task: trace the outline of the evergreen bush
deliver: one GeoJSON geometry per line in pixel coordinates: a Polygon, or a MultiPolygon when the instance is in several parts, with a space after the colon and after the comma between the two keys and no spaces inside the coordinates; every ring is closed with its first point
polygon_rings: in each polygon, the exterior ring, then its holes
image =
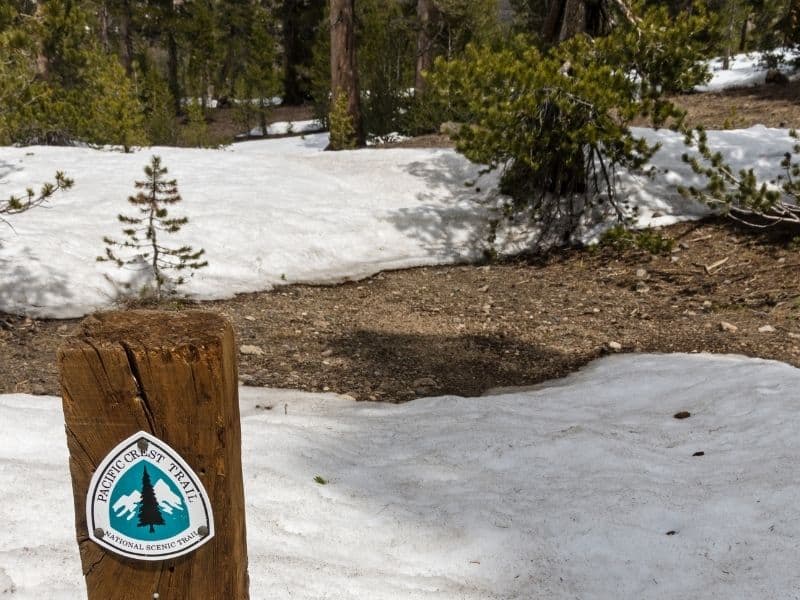
{"type": "Polygon", "coordinates": [[[330,147],[335,150],[352,149],[357,147],[357,141],[356,132],[352,117],[348,110],[348,96],[344,93],[340,93],[336,98],[332,104],[329,116],[330,138],[330,147]]]}
{"type": "Polygon", "coordinates": [[[114,56],[105,54],[91,34],[89,15],[79,6],[66,0],[51,0],[42,4],[41,14],[35,19],[15,15],[0,35],[0,142],[27,144],[67,144],[79,142],[101,145],[110,144],[122,146],[126,149],[148,142],[144,131],[143,112],[132,83],[114,56]]]}
{"type": "Polygon", "coordinates": [[[693,171],[706,179],[705,187],[678,187],[681,194],[704,202],[721,213],[749,226],[761,228],[782,224],[800,229],[800,142],[797,132],[792,130],[788,133],[796,142],[790,152],[786,152],[780,163],[783,173],[771,181],[760,180],[752,168],[735,171],[724,159],[720,152],[715,152],[708,144],[707,136],[702,127],[686,133],[686,144],[696,149],[697,153],[685,153],[681,158],[692,167],[693,171]]]}
{"type": "Polygon", "coordinates": [[[183,144],[192,147],[211,147],[216,145],[212,143],[204,109],[202,104],[199,100],[193,99],[188,99],[186,106],[187,124],[182,133],[181,140],[183,144]]]}
{"type": "Polygon", "coordinates": [[[636,135],[629,126],[634,118],[646,114],[654,126],[678,126],[683,115],[664,96],[664,91],[689,88],[708,77],[704,67],[696,65],[702,56],[702,43],[695,37],[707,24],[707,16],[700,11],[672,22],[665,10],[644,10],[635,24],[619,25],[608,37],[593,39],[580,35],[550,49],[540,50],[525,36],[518,36],[502,48],[469,46],[463,58],[447,62],[439,58],[429,79],[440,101],[458,107],[467,123],[456,136],[457,148],[473,161],[501,171],[501,190],[511,198],[502,211],[511,221],[527,223],[539,231],[540,242],[567,242],[582,224],[608,219],[625,224],[633,217],[625,199],[617,196],[617,175],[620,170],[642,170],[657,148],[636,135]]]}

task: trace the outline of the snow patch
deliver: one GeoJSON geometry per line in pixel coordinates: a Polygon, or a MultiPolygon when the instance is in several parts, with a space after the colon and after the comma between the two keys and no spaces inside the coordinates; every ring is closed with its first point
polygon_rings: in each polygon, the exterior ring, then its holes
{"type": "MultiPolygon", "coordinates": [[[[729,69],[723,70],[723,58],[716,58],[708,63],[712,78],[708,83],[695,87],[696,91],[703,92],[716,92],[731,88],[744,87],[751,87],[764,84],[768,70],[764,63],[764,53],[758,52],[747,53],[734,55],[730,58],[729,69]]],[[[800,58],[800,51],[787,49],[775,51],[784,54],[784,61],[780,66],[779,70],[786,75],[795,76],[795,69],[791,62],[800,58]]]]}
{"type": "MultiPolygon", "coordinates": [[[[130,212],[127,200],[151,155],[158,154],[178,182],[183,200],[172,212],[189,217],[189,222],[170,242],[205,249],[209,267],[196,272],[181,290],[194,299],[226,298],[238,293],[266,290],[284,283],[328,283],[362,278],[383,270],[468,261],[481,256],[489,233],[487,215],[502,200],[497,190],[497,172],[481,175],[480,168],[451,149],[393,149],[322,152],[329,142],[326,133],[307,136],[246,142],[221,150],[154,147],[127,154],[80,148],[48,147],[4,148],[0,169],[0,196],[5,197],[50,180],[57,168],[75,179],[75,188],[53,198],[49,207],[7,218],[15,230],[0,227],[0,311],[56,318],[78,317],[113,304],[125,283],[135,290],[141,288],[143,272],[122,270],[94,259],[104,252],[103,236],[119,235],[118,213],[130,212]]],[[[708,215],[707,206],[680,197],[674,186],[703,184],[679,156],[686,151],[682,136],[671,132],[637,128],[633,132],[663,146],[651,161],[657,173],[652,177],[621,172],[619,196],[638,209],[638,226],[662,226],[708,215]]],[[[761,127],[708,133],[710,146],[720,149],[735,169],[752,166],[765,179],[778,175],[780,158],[793,146],[786,130],[761,127]]],[[[531,246],[533,237],[528,230],[503,230],[498,241],[499,252],[511,253],[531,246]]],[[[598,238],[603,226],[585,230],[579,238],[587,243],[598,238]]]]}
{"type": "MultiPolygon", "coordinates": [[[[269,598],[311,600],[326,598],[391,600],[574,598],[746,599],[791,597],[800,586],[800,521],[797,517],[800,413],[796,406],[800,370],[781,363],[734,356],[688,355],[618,355],[599,360],[569,377],[523,392],[480,398],[430,397],[401,405],[359,403],[334,395],[251,388],[240,389],[251,596],[256,600],[269,598]],[[288,405],[286,412],[259,410],[264,405],[288,405]],[[675,420],[673,413],[691,411],[689,419],[675,420]],[[326,478],[327,485],[316,484],[315,474],[326,478]]],[[[71,511],[72,497],[60,399],[17,395],[0,396],[0,568],[14,583],[18,600],[69,600],[86,597],[71,511]]]]}

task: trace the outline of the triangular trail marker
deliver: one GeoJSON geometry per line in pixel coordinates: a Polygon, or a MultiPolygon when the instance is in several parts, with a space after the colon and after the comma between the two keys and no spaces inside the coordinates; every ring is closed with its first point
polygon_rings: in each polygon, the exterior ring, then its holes
{"type": "Polygon", "coordinates": [[[149,433],[140,431],[118,444],[101,462],[92,477],[86,500],[86,514],[89,537],[102,548],[128,558],[144,561],[161,561],[185,555],[199,548],[214,536],[214,521],[210,501],[200,479],[180,455],[167,444],[149,433]]]}

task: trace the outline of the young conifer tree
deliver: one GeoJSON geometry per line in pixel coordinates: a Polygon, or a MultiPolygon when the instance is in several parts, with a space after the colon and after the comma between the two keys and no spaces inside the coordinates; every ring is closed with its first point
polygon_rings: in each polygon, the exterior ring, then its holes
{"type": "Polygon", "coordinates": [[[129,202],[138,208],[138,216],[117,215],[119,220],[124,226],[122,231],[127,238],[120,242],[105,236],[106,255],[97,258],[100,262],[110,261],[121,267],[128,265],[140,265],[144,262],[151,271],[155,286],[156,300],[162,299],[162,290],[174,291],[175,286],[185,283],[184,271],[199,269],[208,265],[207,261],[201,259],[206,251],[202,249],[195,251],[192,247],[185,245],[176,248],[164,245],[161,240],[164,235],[178,232],[189,220],[185,217],[170,217],[167,207],[181,201],[176,180],[166,180],[167,168],[162,166],[160,157],[153,156],[149,165],[144,167],[146,181],[136,181],[135,186],[139,193],[128,198],[129,202]],[[118,255],[114,248],[131,249],[136,255],[125,258],[118,255]],[[167,271],[178,271],[178,276],[170,277],[167,271]]]}

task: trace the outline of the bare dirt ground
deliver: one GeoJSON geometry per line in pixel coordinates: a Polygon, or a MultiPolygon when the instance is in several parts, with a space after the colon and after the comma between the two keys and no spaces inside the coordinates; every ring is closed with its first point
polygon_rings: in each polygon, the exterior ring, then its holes
{"type": "MultiPolygon", "coordinates": [[[[431,394],[477,395],[496,387],[530,385],[565,375],[607,352],[704,352],[733,353],[779,360],[800,366],[800,253],[791,246],[789,234],[756,235],[722,220],[670,226],[661,233],[676,240],[674,252],[658,257],[636,249],[563,250],[540,257],[488,265],[459,265],[381,273],[367,280],[334,286],[289,286],[199,306],[228,315],[234,324],[240,345],[256,347],[240,355],[240,379],[246,384],[344,393],[358,399],[399,402],[431,394]]],[[[58,393],[55,348],[77,327],[77,321],[35,320],[0,314],[0,392],[58,393]]],[[[759,123],[777,127],[800,126],[800,84],[768,86],[675,98],[688,112],[690,122],[711,128],[745,127],[759,123]]],[[[282,107],[269,121],[305,119],[310,115],[307,107],[282,107]]],[[[236,132],[231,112],[217,111],[212,124],[218,133],[236,132]]],[[[450,144],[446,137],[433,135],[397,144],[401,146],[434,146],[450,144]]]]}
{"type": "Polygon", "coordinates": [[[713,93],[702,93],[676,96],[671,99],[680,107],[687,111],[687,124],[693,126],[702,125],[708,129],[720,129],[745,128],[760,124],[769,127],[783,128],[800,127],[800,81],[794,81],[786,85],[770,84],[753,87],[732,89],[713,93]]]}

